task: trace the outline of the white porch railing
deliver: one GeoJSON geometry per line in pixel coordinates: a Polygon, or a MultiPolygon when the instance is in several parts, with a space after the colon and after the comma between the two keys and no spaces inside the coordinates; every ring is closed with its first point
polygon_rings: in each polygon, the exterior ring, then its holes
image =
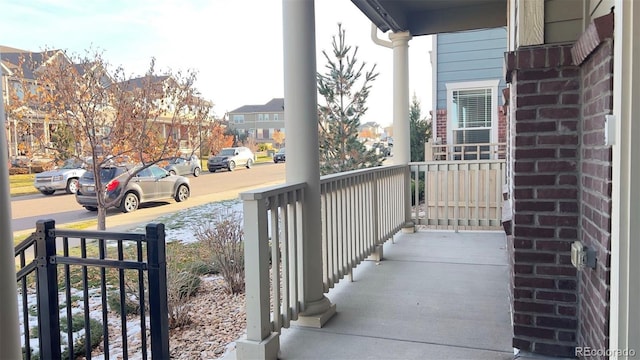
{"type": "MultiPolygon", "coordinates": [[[[265,344],[267,338],[290,326],[290,322],[297,319],[304,306],[303,279],[303,218],[306,183],[284,185],[242,193],[244,217],[247,332],[246,341],[265,344]]],[[[320,255],[323,259],[323,279],[325,293],[346,275],[385,241],[392,238],[400,229],[405,220],[403,186],[408,170],[406,166],[384,166],[321,177],[321,211],[323,251],[320,255]]]]}
{"type": "Polygon", "coordinates": [[[325,176],[321,180],[321,193],[323,238],[323,269],[324,289],[325,293],[375,250],[376,246],[382,244],[400,230],[405,219],[404,210],[403,181],[407,170],[406,166],[388,166],[347,172],[325,176]]]}
{"type": "Polygon", "coordinates": [[[465,160],[494,159],[504,159],[506,155],[506,143],[481,143],[459,144],[434,144],[429,141],[425,143],[425,161],[439,160],[440,161],[465,160]]]}
{"type": "Polygon", "coordinates": [[[505,180],[505,160],[436,161],[411,163],[411,179],[414,184],[412,197],[420,200],[413,206],[412,219],[416,225],[426,225],[438,228],[458,230],[462,226],[466,228],[498,228],[501,224],[502,186],[505,180]]]}

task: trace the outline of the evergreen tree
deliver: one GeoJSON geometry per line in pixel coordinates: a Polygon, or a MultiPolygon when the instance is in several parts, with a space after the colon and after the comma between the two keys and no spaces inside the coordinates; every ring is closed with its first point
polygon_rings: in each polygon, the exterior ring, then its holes
{"type": "Polygon", "coordinates": [[[431,123],[424,118],[421,118],[421,114],[420,103],[415,94],[414,94],[410,108],[410,156],[412,162],[421,162],[425,161],[425,149],[424,147],[426,142],[431,136],[432,131],[431,128],[431,123]]]}
{"type": "Polygon", "coordinates": [[[378,74],[375,70],[375,63],[369,71],[365,71],[366,62],[358,63],[357,58],[358,47],[353,48],[345,44],[345,32],[338,23],[338,37],[334,36],[332,41],[333,51],[331,57],[326,51],[322,52],[327,61],[325,74],[317,74],[318,91],[325,101],[324,105],[319,105],[319,131],[320,171],[322,175],[381,165],[383,158],[383,154],[376,154],[375,149],[367,150],[358,138],[358,128],[360,124],[360,118],[367,112],[366,102],[371,86],[371,82],[375,80],[378,74]]]}

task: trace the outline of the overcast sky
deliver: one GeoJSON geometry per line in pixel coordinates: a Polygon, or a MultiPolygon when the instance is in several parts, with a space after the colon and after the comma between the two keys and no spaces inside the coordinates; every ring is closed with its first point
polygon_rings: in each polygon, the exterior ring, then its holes
{"type": "MultiPolygon", "coordinates": [[[[206,99],[213,101],[216,115],[220,116],[243,105],[263,104],[274,98],[283,96],[282,33],[282,0],[0,0],[0,45],[32,51],[54,48],[63,49],[73,54],[83,54],[86,49],[95,48],[104,50],[104,56],[112,66],[122,65],[127,73],[141,75],[147,69],[151,58],[155,56],[158,69],[186,70],[195,69],[198,73],[197,87],[206,99]]],[[[387,126],[392,122],[392,50],[374,44],[370,38],[370,22],[350,0],[317,0],[315,4],[316,18],[316,50],[320,56],[322,50],[330,51],[332,36],[337,34],[337,24],[342,23],[346,33],[346,44],[359,47],[358,60],[377,65],[380,76],[374,83],[367,103],[369,110],[362,122],[374,121],[387,126]]],[[[410,95],[416,94],[422,105],[422,115],[426,117],[431,107],[431,66],[428,53],[431,48],[431,37],[422,36],[410,40],[410,95]]],[[[317,70],[324,72],[325,58],[318,57],[317,70]]],[[[379,33],[380,38],[388,40],[388,35],[379,33]]]]}

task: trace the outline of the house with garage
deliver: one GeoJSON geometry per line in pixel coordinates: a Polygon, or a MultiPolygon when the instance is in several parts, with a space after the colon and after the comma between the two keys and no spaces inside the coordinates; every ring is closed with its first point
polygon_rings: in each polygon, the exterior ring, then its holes
{"type": "Polygon", "coordinates": [[[258,143],[274,142],[273,135],[276,132],[285,132],[284,103],[284,98],[274,98],[267,103],[260,105],[244,105],[228,113],[229,127],[238,131],[238,133],[254,139],[258,143]]]}

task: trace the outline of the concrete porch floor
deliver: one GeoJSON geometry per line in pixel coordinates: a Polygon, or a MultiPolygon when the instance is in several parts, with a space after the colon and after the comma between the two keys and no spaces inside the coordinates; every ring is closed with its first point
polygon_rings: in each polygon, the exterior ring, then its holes
{"type": "Polygon", "coordinates": [[[410,234],[397,234],[394,243],[387,242],[384,247],[384,260],[378,263],[367,260],[354,270],[354,282],[344,279],[326,295],[337,307],[337,313],[321,330],[294,326],[283,330],[280,340],[281,350],[279,358],[286,359],[514,359],[514,353],[511,346],[512,332],[508,291],[508,270],[506,250],[506,238],[503,232],[491,231],[472,232],[430,231],[425,230],[410,234]]]}
{"type": "MultiPolygon", "coordinates": [[[[508,292],[509,278],[505,234],[501,231],[462,232],[424,230],[411,234],[397,233],[394,243],[388,242],[384,245],[384,260],[380,262],[365,261],[355,269],[353,283],[346,277],[326,295],[337,308],[337,313],[321,330],[293,325],[281,333],[279,359],[289,360],[314,359],[397,359],[524,360],[561,359],[520,352],[515,354],[511,345],[512,330],[508,292]]],[[[229,360],[237,358],[233,350],[224,358],[229,360]]]]}

